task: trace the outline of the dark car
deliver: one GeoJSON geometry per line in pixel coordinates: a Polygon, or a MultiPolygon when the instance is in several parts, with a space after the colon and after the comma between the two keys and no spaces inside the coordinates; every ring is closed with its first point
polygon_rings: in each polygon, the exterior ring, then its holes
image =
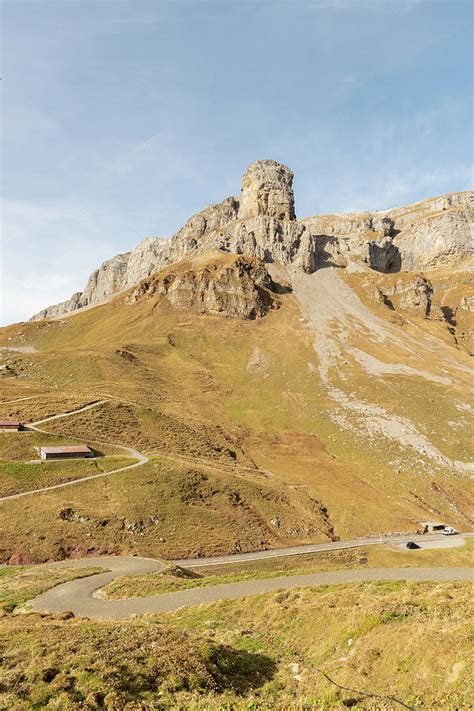
{"type": "Polygon", "coordinates": [[[410,541],[406,543],[406,548],[412,550],[416,549],[420,549],[420,546],[416,543],[412,541],[410,541]]]}

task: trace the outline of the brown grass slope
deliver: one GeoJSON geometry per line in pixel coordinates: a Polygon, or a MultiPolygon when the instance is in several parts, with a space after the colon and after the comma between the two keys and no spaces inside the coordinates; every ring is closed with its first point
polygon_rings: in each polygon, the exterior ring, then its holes
{"type": "MultiPolygon", "coordinates": [[[[474,507],[471,475],[446,464],[438,464],[394,440],[379,436],[364,437],[356,428],[344,428],[334,416],[334,401],[321,377],[314,342],[318,337],[304,317],[295,295],[280,292],[277,307],[262,318],[247,320],[202,314],[173,307],[161,294],[144,295],[132,303],[125,293],[110,302],[63,319],[19,324],[0,330],[0,353],[9,370],[2,370],[0,416],[32,421],[102,399],[107,402],[90,410],[46,423],[43,427],[58,437],[135,447],[159,459],[133,471],[21,501],[3,504],[3,558],[29,556],[36,560],[88,552],[133,552],[166,557],[241,550],[387,531],[415,529],[420,519],[439,517],[462,528],[472,527],[474,507]],[[70,506],[89,522],[80,525],[58,519],[58,511],[70,506]],[[190,498],[182,493],[190,487],[196,489],[190,498]],[[10,350],[27,347],[31,352],[10,350]]],[[[455,343],[446,325],[406,312],[400,324],[391,310],[371,302],[366,286],[357,275],[350,275],[350,286],[383,322],[420,341],[441,343],[442,358],[453,362],[448,384],[401,372],[370,377],[348,349],[345,368],[338,382],[340,389],[385,407],[391,417],[404,416],[450,461],[467,460],[470,449],[466,383],[467,353],[455,343]]],[[[349,344],[383,360],[403,359],[395,341],[390,352],[358,333],[349,344]]],[[[194,266],[188,262],[172,267],[177,274],[194,266]]],[[[7,446],[4,459],[17,459],[14,446],[10,455],[7,446]]],[[[225,264],[229,256],[212,258],[225,264]]],[[[435,358],[432,372],[439,377],[435,358]]]]}

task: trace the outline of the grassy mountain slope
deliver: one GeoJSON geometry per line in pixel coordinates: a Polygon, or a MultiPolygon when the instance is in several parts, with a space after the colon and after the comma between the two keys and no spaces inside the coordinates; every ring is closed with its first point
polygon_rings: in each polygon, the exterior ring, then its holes
{"type": "MultiPolygon", "coordinates": [[[[472,526],[474,507],[471,472],[465,465],[470,455],[469,357],[464,343],[457,343],[446,320],[425,319],[414,309],[390,308],[373,296],[376,285],[388,290],[396,277],[410,281],[414,276],[323,269],[311,275],[279,273],[277,281],[292,280],[293,294],[281,288],[275,306],[264,317],[253,320],[206,315],[173,306],[161,294],[143,295],[131,304],[127,294],[60,320],[23,323],[0,330],[3,361],[0,416],[32,421],[98,401],[105,401],[92,409],[41,425],[50,433],[91,443],[132,446],[154,457],[148,465],[104,479],[4,504],[3,558],[40,560],[85,552],[132,552],[168,557],[249,549],[388,531],[416,529],[418,521],[438,517],[464,529],[472,526]],[[87,522],[79,524],[58,518],[58,511],[71,506],[87,522]]],[[[189,260],[171,268],[179,276],[197,267],[189,260]]],[[[230,256],[213,256],[208,263],[227,266],[230,256]]],[[[7,446],[1,453],[6,460],[18,458],[7,446]]]]}

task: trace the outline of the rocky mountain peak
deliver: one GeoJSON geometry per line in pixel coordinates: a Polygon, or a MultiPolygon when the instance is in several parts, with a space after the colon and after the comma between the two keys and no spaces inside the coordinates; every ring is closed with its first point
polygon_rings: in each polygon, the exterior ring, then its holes
{"type": "Polygon", "coordinates": [[[295,220],[294,195],[292,186],[294,174],[289,168],[273,160],[259,160],[250,165],[243,176],[242,191],[238,216],[241,221],[261,216],[272,217],[281,220],[295,220]]]}
{"type": "Polygon", "coordinates": [[[104,263],[90,278],[83,292],[76,293],[69,300],[48,308],[33,316],[33,320],[59,317],[83,307],[102,303],[115,294],[130,288],[141,280],[185,259],[219,252],[256,258],[265,263],[275,262],[296,267],[308,273],[324,267],[349,268],[353,271],[371,270],[384,273],[430,269],[460,263],[472,253],[472,229],[474,213],[474,193],[467,192],[441,196],[391,210],[314,216],[296,220],[294,207],[293,172],[287,167],[273,160],[258,160],[251,164],[244,173],[240,198],[230,197],[195,214],[170,238],[147,237],[129,253],[118,255],[104,263]]]}

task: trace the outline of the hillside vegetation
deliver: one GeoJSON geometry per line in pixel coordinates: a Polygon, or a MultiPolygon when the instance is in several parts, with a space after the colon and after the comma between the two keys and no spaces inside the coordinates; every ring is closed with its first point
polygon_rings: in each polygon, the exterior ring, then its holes
{"type": "MultiPolygon", "coordinates": [[[[27,562],[87,553],[135,553],[167,558],[248,550],[380,532],[417,530],[419,520],[439,518],[462,529],[472,527],[474,507],[472,479],[464,464],[470,453],[467,353],[456,347],[443,322],[430,322],[408,311],[402,316],[370,298],[374,279],[394,280],[394,275],[362,276],[350,273],[334,282],[349,306],[369,312],[341,312],[341,321],[323,317],[329,306],[315,290],[318,322],[305,298],[307,285],[292,274],[275,273],[274,283],[294,279],[294,293],[280,289],[278,308],[255,320],[192,313],[171,305],[160,294],[144,295],[132,302],[126,293],[107,303],[60,320],[31,322],[1,329],[0,345],[19,350],[2,351],[10,369],[3,372],[0,416],[29,422],[68,412],[72,414],[39,425],[49,434],[1,434],[4,493],[12,492],[12,476],[21,482],[21,489],[54,479],[55,464],[49,471],[53,478],[31,480],[31,466],[8,463],[31,458],[34,443],[85,442],[108,454],[120,454],[115,445],[131,446],[152,457],[151,462],[131,471],[2,505],[2,559],[27,562]],[[84,522],[64,521],[58,514],[70,507],[84,522]],[[367,317],[366,333],[359,327],[358,318],[367,317]],[[383,369],[378,373],[367,374],[367,365],[383,369]],[[92,408],[74,414],[75,410],[92,403],[92,408]],[[335,351],[327,363],[329,347],[335,351]]],[[[58,480],[73,478],[78,465],[69,464],[58,480]]],[[[192,270],[192,261],[174,266],[174,273],[192,270]]],[[[306,277],[323,279],[325,270],[306,277]]]]}
{"type": "Polygon", "coordinates": [[[134,709],[167,708],[206,709],[292,708],[393,710],[401,707],[469,709],[474,690],[472,644],[469,628],[473,617],[473,587],[466,583],[396,583],[392,582],[319,587],[254,596],[237,601],[217,603],[169,614],[117,622],[98,622],[57,616],[21,615],[3,617],[3,656],[0,703],[3,708],[134,709]]]}

